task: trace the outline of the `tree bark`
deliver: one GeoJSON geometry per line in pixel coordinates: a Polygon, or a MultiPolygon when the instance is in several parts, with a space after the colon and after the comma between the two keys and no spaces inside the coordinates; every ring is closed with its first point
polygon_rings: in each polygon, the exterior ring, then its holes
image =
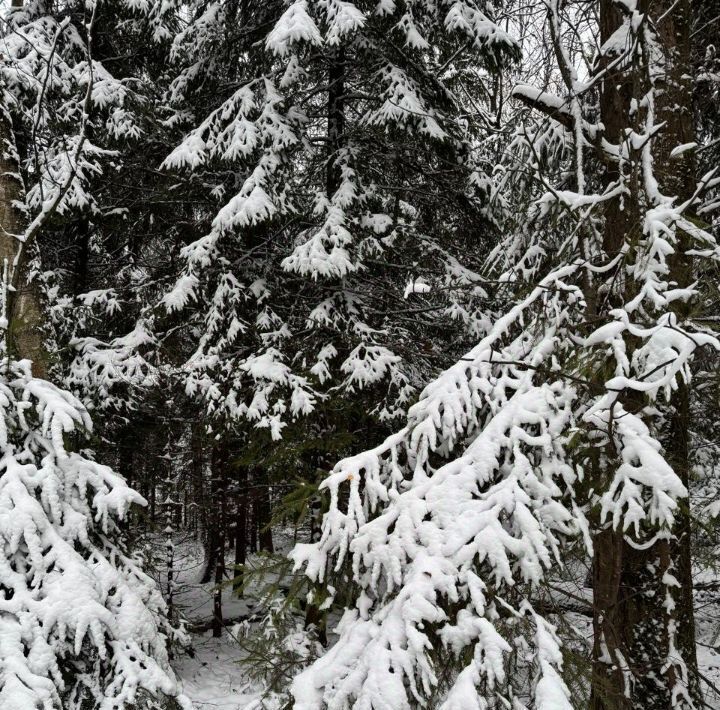
{"type": "Polygon", "coordinates": [[[345,51],[341,48],[335,48],[329,52],[328,87],[328,117],[327,121],[328,141],[328,155],[326,173],[326,190],[329,198],[336,192],[340,185],[342,177],[338,162],[338,151],[344,146],[345,118],[344,112],[345,102],[345,51]]]}
{"type": "Polygon", "coordinates": [[[259,547],[260,551],[274,553],[274,548],[271,524],[271,492],[266,475],[261,476],[257,476],[257,479],[262,482],[255,488],[255,517],[257,522],[259,547]]]}
{"type": "Polygon", "coordinates": [[[24,243],[27,226],[26,216],[20,206],[24,203],[25,188],[21,174],[11,118],[5,106],[0,108],[0,276],[5,284],[6,290],[4,313],[8,354],[19,359],[31,359],[33,375],[46,378],[49,363],[44,334],[45,318],[40,292],[37,282],[28,283],[29,255],[34,243],[24,243]]]}
{"type": "Polygon", "coordinates": [[[193,500],[190,506],[193,510],[192,518],[194,531],[198,540],[202,540],[206,530],[205,503],[204,461],[203,442],[203,427],[201,423],[197,422],[191,425],[191,440],[190,444],[191,452],[191,486],[193,494],[193,500]]]}
{"type": "MultiPolygon", "coordinates": [[[[594,599],[594,633],[591,710],[667,709],[678,706],[672,697],[678,683],[688,683],[691,695],[698,696],[690,546],[690,518],[686,500],[677,513],[673,540],[661,540],[641,551],[629,543],[622,531],[599,527],[594,537],[593,581],[594,599]],[[687,667],[688,679],[679,677],[677,666],[668,665],[671,622],[675,629],[675,642],[687,667]],[[679,581],[679,588],[669,588],[663,578],[669,572],[679,581]],[[669,590],[675,597],[676,608],[669,612],[665,604],[669,590]]],[[[691,195],[694,184],[694,168],[689,157],[675,163],[669,156],[674,147],[693,141],[692,98],[690,87],[690,0],[642,3],[638,10],[650,13],[665,54],[665,81],[655,89],[657,122],[667,122],[653,143],[653,155],[662,193],[685,199],[691,195]]],[[[630,72],[606,77],[601,89],[601,116],[608,140],[620,144],[623,129],[632,126],[631,98],[639,93],[630,72]]],[[[688,388],[680,386],[668,404],[669,415],[665,429],[659,433],[669,462],[687,487],[689,476],[687,435],[688,419],[688,388]]],[[[612,201],[606,210],[604,246],[609,256],[615,255],[631,230],[640,228],[636,196],[622,202],[612,201]]],[[[600,5],[601,41],[605,42],[621,24],[623,18],[612,0],[602,0],[600,5]]],[[[679,249],[671,263],[670,279],[685,287],[691,282],[692,265],[679,249]]],[[[628,393],[624,405],[628,411],[638,411],[645,403],[640,395],[628,393]]],[[[606,175],[606,184],[616,180],[619,174],[610,166],[606,175]]],[[[685,306],[677,306],[676,312],[680,317],[685,306]]],[[[633,350],[629,342],[628,357],[633,350]]]]}
{"type": "MultiPolygon", "coordinates": [[[[658,121],[666,123],[656,142],[655,153],[661,188],[664,194],[676,197],[678,204],[690,200],[695,190],[697,166],[694,151],[684,151],[679,156],[671,157],[673,149],[695,141],[693,110],[693,85],[691,51],[692,4],[690,0],[660,0],[650,5],[658,34],[665,51],[666,69],[657,106],[658,121]]],[[[675,611],[673,615],[677,623],[676,643],[687,669],[690,691],[696,701],[701,700],[696,651],[693,590],[691,536],[691,519],[689,499],[684,499],[676,515],[675,538],[670,543],[670,570],[681,585],[674,590],[675,611]]],[[[661,440],[668,460],[686,487],[690,486],[690,470],[688,432],[689,424],[689,391],[685,383],[681,383],[671,398],[668,421],[661,440]]],[[[670,279],[682,287],[689,287],[695,281],[693,258],[685,254],[689,241],[680,234],[679,247],[670,258],[670,279]]],[[[689,316],[692,304],[676,300],[673,309],[679,321],[689,316]]]]}
{"type": "Polygon", "coordinates": [[[216,508],[216,513],[213,527],[215,531],[214,576],[215,588],[213,594],[213,637],[221,637],[223,625],[222,597],[222,585],[224,581],[225,569],[225,545],[227,521],[226,510],[226,471],[228,459],[228,451],[223,441],[216,443],[213,449],[212,461],[213,501],[216,508]]]}
{"type": "Polygon", "coordinates": [[[242,567],[246,564],[247,541],[247,514],[248,500],[247,491],[248,477],[246,467],[240,466],[238,469],[238,486],[236,507],[235,532],[235,572],[233,584],[233,591],[237,596],[241,595],[244,578],[242,567]]]}

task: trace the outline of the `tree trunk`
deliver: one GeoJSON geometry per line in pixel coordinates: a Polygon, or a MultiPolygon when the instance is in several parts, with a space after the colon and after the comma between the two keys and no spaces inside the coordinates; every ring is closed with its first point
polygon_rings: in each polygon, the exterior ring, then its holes
{"type": "Polygon", "coordinates": [[[341,178],[341,171],[338,164],[338,152],[344,145],[345,118],[344,113],[345,95],[345,51],[341,48],[335,48],[329,52],[328,86],[328,118],[327,122],[328,140],[328,153],[326,181],[326,188],[328,197],[332,196],[340,186],[341,178]]]}
{"type": "Polygon", "coordinates": [[[248,529],[248,548],[250,553],[253,554],[257,553],[258,549],[258,520],[256,500],[254,490],[257,482],[253,475],[251,484],[253,492],[251,505],[249,507],[250,519],[248,529]]]}
{"type": "Polygon", "coordinates": [[[646,550],[637,550],[627,542],[623,533],[608,527],[595,535],[593,567],[593,613],[594,635],[591,709],[596,710],[615,710],[672,708],[672,682],[668,682],[666,665],[668,654],[667,615],[664,606],[666,590],[662,572],[668,565],[669,546],[667,541],[660,541],[646,550]]]}
{"type": "Polygon", "coordinates": [[[247,486],[247,469],[242,465],[238,470],[238,485],[236,515],[235,540],[235,574],[233,584],[233,591],[237,596],[241,595],[244,578],[242,567],[246,562],[247,540],[247,509],[248,505],[247,486]]]}
{"type": "Polygon", "coordinates": [[[154,462],[149,465],[149,505],[150,519],[153,526],[156,522],[157,506],[156,507],[157,497],[156,487],[157,489],[156,465],[154,462]]]}
{"type": "Polygon", "coordinates": [[[215,588],[213,594],[213,637],[221,637],[223,624],[222,599],[222,588],[225,572],[225,544],[227,520],[226,511],[226,472],[228,457],[227,449],[224,442],[217,442],[213,448],[212,463],[213,499],[215,507],[215,518],[213,526],[215,531],[214,576],[215,588]]]}
{"type": "Polygon", "coordinates": [[[45,319],[39,288],[36,282],[28,284],[29,253],[35,244],[24,242],[27,226],[26,216],[16,205],[24,203],[25,189],[21,175],[11,117],[5,107],[0,107],[0,276],[6,285],[6,292],[3,296],[3,313],[8,353],[13,357],[32,360],[32,371],[35,376],[46,377],[49,363],[44,334],[45,319]]]}
{"type": "Polygon", "coordinates": [[[271,490],[267,480],[267,475],[263,475],[261,485],[257,486],[255,490],[255,503],[259,545],[259,550],[270,553],[274,553],[274,548],[271,524],[272,515],[271,512],[271,490]]]}
{"type": "MultiPolygon", "coordinates": [[[[687,151],[671,158],[672,149],[695,141],[693,113],[693,83],[691,53],[692,4],[690,0],[661,0],[649,4],[661,43],[665,49],[666,69],[657,104],[657,120],[666,124],[658,137],[654,152],[660,175],[660,187],[665,195],[677,197],[677,204],[690,200],[695,190],[697,165],[694,151],[687,151]]],[[[690,511],[689,499],[684,499],[676,515],[675,538],[670,544],[670,570],[680,584],[674,591],[675,611],[673,615],[677,624],[676,644],[686,666],[690,691],[696,701],[700,701],[694,618],[690,511]]],[[[688,437],[689,417],[689,393],[686,385],[682,382],[672,396],[667,427],[661,439],[668,461],[688,489],[690,482],[690,470],[688,437]]],[[[670,279],[682,287],[688,287],[695,281],[693,259],[685,253],[689,241],[680,234],[679,248],[670,259],[670,279]]],[[[689,316],[691,303],[676,301],[673,309],[680,321],[689,316]]]]}
{"type": "Polygon", "coordinates": [[[194,497],[191,506],[194,512],[193,517],[193,524],[196,535],[196,539],[201,539],[205,532],[206,525],[205,510],[205,492],[204,469],[203,438],[203,428],[201,423],[193,423],[191,430],[191,485],[194,497]]]}
{"type": "MultiPolygon", "coordinates": [[[[639,550],[627,541],[622,531],[599,527],[594,537],[593,581],[594,599],[594,632],[591,710],[667,709],[678,706],[672,697],[678,683],[685,683],[676,666],[667,663],[670,650],[670,621],[676,630],[675,642],[687,668],[691,693],[697,696],[697,664],[695,649],[690,544],[690,521],[687,501],[676,516],[675,541],[660,540],[647,549],[639,550]],[[676,609],[669,613],[665,604],[669,588],[663,578],[670,572],[680,583],[679,589],[674,589],[676,609]]],[[[666,55],[666,79],[661,91],[655,91],[657,122],[667,121],[652,148],[662,193],[687,198],[693,190],[693,167],[671,162],[670,151],[677,146],[692,141],[689,45],[690,0],[651,2],[650,12],[666,55]]],[[[633,125],[629,100],[639,93],[629,72],[623,75],[611,74],[601,85],[601,115],[608,140],[619,144],[623,130],[633,125]]],[[[669,461],[683,482],[688,485],[687,407],[688,389],[680,386],[670,402],[668,424],[660,436],[669,461]]],[[[633,196],[621,203],[613,200],[606,211],[604,247],[610,257],[614,255],[640,220],[633,196]]],[[[601,42],[605,42],[619,27],[623,18],[612,0],[601,1],[601,42]]],[[[670,278],[682,286],[690,284],[692,268],[687,257],[677,253],[670,278]]],[[[638,411],[645,403],[640,395],[629,393],[623,406],[629,411],[638,411]]],[[[607,184],[618,178],[615,167],[607,169],[607,184]]],[[[649,8],[640,6],[639,12],[647,12],[649,8]]]]}

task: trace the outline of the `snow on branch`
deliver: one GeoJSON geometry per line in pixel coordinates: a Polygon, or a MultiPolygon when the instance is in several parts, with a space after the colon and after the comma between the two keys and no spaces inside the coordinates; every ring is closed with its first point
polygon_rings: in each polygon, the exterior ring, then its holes
{"type": "Polygon", "coordinates": [[[80,708],[90,698],[100,710],[109,710],[135,702],[143,692],[157,697],[176,696],[182,707],[191,707],[179,691],[168,663],[162,616],[165,605],[154,584],[122,546],[118,524],[133,506],[146,504],[114,471],[70,450],[65,442],[91,428],[90,418],[78,399],[31,374],[29,361],[14,362],[3,361],[0,388],[0,538],[0,653],[3,681],[0,691],[0,704],[9,710],[80,708]],[[79,673],[76,663],[81,656],[84,671],[79,673]]]}

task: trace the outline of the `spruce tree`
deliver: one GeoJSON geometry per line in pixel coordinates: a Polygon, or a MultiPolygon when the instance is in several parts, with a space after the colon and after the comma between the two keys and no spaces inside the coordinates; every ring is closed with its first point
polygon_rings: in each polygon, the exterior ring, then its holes
{"type": "Polygon", "coordinates": [[[687,395],[698,355],[720,346],[703,317],[704,299],[695,275],[714,266],[720,253],[713,235],[697,223],[693,213],[718,182],[711,173],[695,178],[689,56],[690,4],[628,4],[602,2],[599,25],[570,5],[548,4],[545,26],[553,48],[555,89],[519,84],[512,93],[544,118],[510,146],[510,158],[532,171],[535,197],[520,222],[507,221],[509,236],[490,263],[507,289],[507,307],[480,343],[425,389],[404,427],[375,448],[340,462],[324,483],[330,505],[319,542],[294,548],[296,565],[325,590],[326,604],[346,605],[333,648],[294,680],[295,708],[403,708],[426,704],[444,708],[534,707],[553,708],[580,706],[563,679],[561,644],[541,590],[563,578],[566,553],[581,539],[592,562],[594,645],[589,705],[596,708],[693,708],[697,692],[689,558],[687,453],[679,437],[688,436],[687,395]],[[593,32],[598,44],[585,79],[571,58],[579,30],[593,32]],[[349,604],[344,591],[356,587],[349,604]]]}
{"type": "Polygon", "coordinates": [[[484,327],[480,305],[486,295],[476,271],[493,233],[492,185],[484,160],[492,149],[483,130],[468,117],[467,92],[487,81],[491,86],[498,67],[516,56],[516,43],[491,20],[491,9],[466,3],[358,6],[348,2],[296,2],[286,6],[269,2],[259,12],[247,5],[203,4],[194,10],[195,20],[174,47],[181,71],[169,94],[179,111],[178,121],[191,114],[196,125],[166,160],[164,166],[187,170],[218,204],[202,236],[185,247],[186,270],[164,301],[169,310],[186,312],[189,325],[200,334],[197,349],[186,365],[188,390],[204,398],[209,412],[269,429],[276,439],[289,419],[310,413],[330,388],[349,397],[368,389],[371,409],[383,420],[397,416],[412,398],[416,386],[448,358],[435,342],[448,342],[454,348],[484,327]],[[206,108],[200,100],[215,86],[221,100],[206,108]],[[230,11],[237,16],[239,33],[227,22],[230,11]],[[192,45],[204,48],[199,60],[189,49],[192,45]],[[467,265],[458,257],[461,247],[468,255],[467,265]]]}
{"type": "Polygon", "coordinates": [[[2,151],[0,183],[1,207],[2,308],[0,358],[0,546],[0,670],[0,704],[9,710],[161,707],[168,700],[189,708],[168,663],[167,646],[177,634],[164,619],[165,605],[152,579],[143,572],[140,559],[129,550],[121,527],[131,507],[145,503],[115,472],[95,461],[90,450],[80,448],[93,429],[86,407],[73,395],[46,380],[51,362],[46,340],[49,332],[41,291],[30,278],[36,271],[38,238],[53,220],[85,202],[87,174],[95,170],[102,151],[91,143],[89,122],[94,103],[110,102],[120,87],[93,62],[91,41],[97,7],[86,3],[78,27],[71,16],[57,17],[41,3],[30,3],[7,16],[3,38],[0,140],[2,151]]]}

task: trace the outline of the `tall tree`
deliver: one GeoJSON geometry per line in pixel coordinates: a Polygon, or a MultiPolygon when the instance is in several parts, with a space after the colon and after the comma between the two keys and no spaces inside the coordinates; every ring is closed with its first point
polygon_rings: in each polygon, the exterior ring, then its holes
{"type": "Polygon", "coordinates": [[[691,213],[716,182],[710,174],[696,181],[694,173],[689,54],[689,4],[627,4],[601,3],[599,21],[581,5],[548,3],[545,20],[556,67],[551,87],[518,85],[513,94],[546,118],[510,146],[510,158],[533,173],[534,199],[520,222],[506,222],[510,236],[491,263],[508,292],[508,306],[475,348],[426,388],[403,428],[376,448],[340,462],[324,484],[331,499],[320,542],[295,548],[295,563],[347,608],[333,649],[294,680],[295,708],[411,706],[428,702],[445,710],[533,704],[537,708],[573,707],[573,698],[562,677],[560,644],[539,592],[546,578],[562,574],[563,552],[580,536],[593,559],[594,637],[590,706],[598,708],[692,707],[695,682],[688,542],[687,389],[697,353],[720,345],[705,325],[693,270],[719,258],[714,236],[697,225],[691,213]],[[587,77],[580,74],[574,54],[583,33],[598,40],[587,77]],[[440,645],[456,656],[456,664],[443,664],[440,645]],[[357,586],[351,599],[337,592],[357,586]]]}
{"type": "Polygon", "coordinates": [[[206,233],[185,248],[186,270],[164,301],[169,310],[182,310],[201,336],[188,365],[188,388],[205,399],[209,413],[225,410],[230,418],[266,428],[278,439],[289,418],[310,413],[329,388],[351,395],[363,389],[372,390],[371,407],[380,417],[391,418],[410,400],[416,384],[447,358],[437,341],[455,344],[479,328],[478,305],[484,294],[474,271],[491,240],[492,219],[482,131],[466,117],[465,91],[492,79],[495,68],[516,54],[515,43],[479,7],[459,1],[443,8],[416,2],[404,9],[392,3],[364,9],[349,2],[296,2],[284,7],[269,2],[260,13],[245,5],[199,4],[192,25],[175,43],[181,73],[172,85],[171,100],[197,123],[164,163],[190,172],[190,179],[213,196],[220,209],[206,216],[206,233]],[[244,19],[238,38],[224,19],[231,10],[244,19]],[[457,259],[460,244],[471,245],[468,269],[457,259]],[[186,49],[193,44],[210,52],[198,59],[186,49]],[[203,100],[208,89],[222,100],[208,107],[203,100]]]}
{"type": "Polygon", "coordinates": [[[131,704],[152,709],[172,698],[185,708],[190,703],[180,692],[169,664],[166,645],[176,634],[164,618],[165,606],[158,590],[126,546],[120,525],[131,506],[145,503],[117,474],[72,447],[93,430],[87,410],[77,398],[40,377],[48,374],[45,315],[36,286],[27,284],[36,240],[53,218],[83,199],[86,172],[95,168],[96,149],[89,143],[87,129],[94,93],[108,77],[98,77],[91,50],[96,6],[85,4],[79,28],[47,11],[44,3],[14,4],[13,11],[4,21],[1,95],[0,254],[3,260],[0,449],[0,602],[3,611],[0,620],[0,705],[11,710],[94,707],[111,709],[131,704]],[[64,107],[63,125],[71,130],[60,134],[51,119],[54,101],[64,107]]]}

